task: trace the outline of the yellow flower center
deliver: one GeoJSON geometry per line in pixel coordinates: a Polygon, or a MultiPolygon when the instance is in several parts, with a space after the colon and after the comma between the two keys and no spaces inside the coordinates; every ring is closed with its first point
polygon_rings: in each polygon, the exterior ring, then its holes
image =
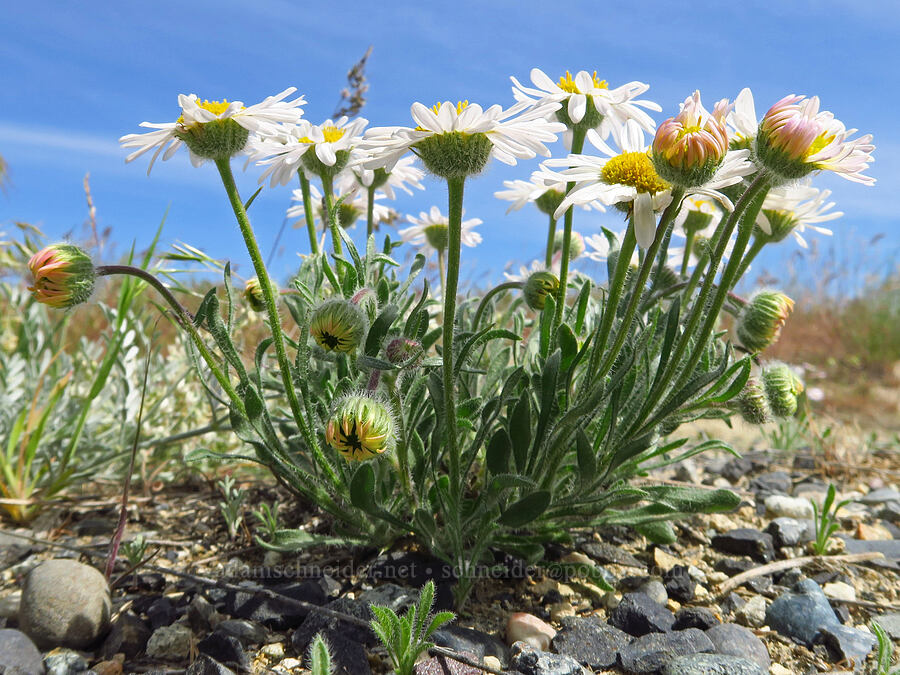
{"type": "MultiPolygon", "coordinates": [[[[584,92],[580,92],[570,72],[567,69],[565,77],[560,77],[558,85],[562,90],[568,93],[586,93],[584,92]]],[[[592,75],[593,85],[595,88],[608,89],[608,83],[604,80],[600,80],[597,75],[597,71],[595,70],[592,75]]]]}
{"type": "Polygon", "coordinates": [[[805,154],[804,159],[819,152],[830,144],[836,136],[830,135],[824,133],[816,137],[805,154]]]}
{"type": "MultiPolygon", "coordinates": [[[[197,100],[196,103],[198,107],[206,110],[212,113],[218,117],[219,116],[226,111],[231,104],[225,98],[221,101],[197,100]]],[[[178,118],[177,123],[183,123],[184,119],[183,115],[178,118]]],[[[245,109],[242,105],[242,110],[245,109]]]]}
{"type": "Polygon", "coordinates": [[[345,135],[345,130],[338,128],[334,126],[325,126],[322,130],[325,142],[335,142],[341,139],[345,135]]]}
{"type": "Polygon", "coordinates": [[[601,172],[602,180],[609,184],[618,184],[634,187],[638,192],[654,194],[669,189],[669,184],[656,173],[649,155],[644,152],[627,152],[616,156],[607,161],[601,172]]]}

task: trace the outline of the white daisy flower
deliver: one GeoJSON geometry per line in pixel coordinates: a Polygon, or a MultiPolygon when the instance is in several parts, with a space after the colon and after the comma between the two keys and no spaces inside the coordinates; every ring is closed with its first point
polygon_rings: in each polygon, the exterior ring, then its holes
{"type": "MultiPolygon", "coordinates": [[[[371,158],[362,164],[367,168],[383,168],[390,173],[401,157],[411,150],[420,157],[425,148],[420,144],[425,140],[455,134],[469,139],[473,136],[483,136],[490,141],[490,157],[513,166],[518,159],[531,159],[537,155],[550,156],[545,144],[555,142],[557,134],[565,130],[564,124],[546,121],[545,117],[560,106],[556,103],[550,102],[532,106],[524,101],[505,110],[498,104],[484,110],[480,105],[461,102],[456,105],[446,101],[431,108],[417,102],[411,106],[411,116],[418,126],[414,128],[402,127],[385,127],[369,129],[362,146],[372,154],[371,158]]],[[[426,168],[445,177],[449,174],[439,166],[429,166],[429,158],[425,157],[426,168]]],[[[458,158],[450,157],[451,163],[458,158]]]]}
{"type": "Polygon", "coordinates": [[[768,193],[756,221],[760,229],[773,241],[782,241],[788,234],[792,234],[799,245],[804,248],[809,247],[802,235],[807,229],[829,236],[833,234],[832,230],[817,225],[817,223],[827,222],[841,217],[844,212],[829,210],[835,206],[835,202],[826,202],[831,194],[830,190],[819,190],[813,187],[807,182],[797,185],[774,188],[768,193]]]}
{"type": "MultiPolygon", "coordinates": [[[[541,171],[535,171],[529,181],[520,180],[504,181],[503,185],[508,189],[494,192],[496,198],[512,202],[506,213],[517,210],[529,203],[534,203],[540,211],[552,216],[565,196],[567,188],[566,181],[560,178],[555,172],[541,171]]],[[[607,210],[598,200],[578,205],[587,210],[597,210],[602,212],[607,210]]]]}
{"type": "Polygon", "coordinates": [[[757,134],[759,123],[756,112],[752,93],[749,88],[743,88],[734,101],[733,107],[726,116],[726,123],[732,147],[748,147],[757,134]]]}
{"type": "MultiPolygon", "coordinates": [[[[585,256],[590,259],[597,262],[604,262],[608,259],[610,251],[610,243],[608,238],[603,234],[593,234],[584,238],[588,249],[585,256]]],[[[631,265],[639,265],[639,255],[637,250],[633,250],[631,258],[631,265]]],[[[616,233],[619,240],[623,238],[625,233],[623,232],[616,233]]]]}
{"type": "Polygon", "coordinates": [[[342,194],[362,188],[368,189],[373,186],[379,189],[389,199],[397,199],[395,190],[401,190],[409,195],[413,194],[412,187],[424,191],[424,185],[420,182],[424,177],[424,172],[413,165],[415,160],[408,156],[400,159],[389,174],[382,169],[368,169],[359,164],[350,167],[340,174],[336,182],[336,189],[342,194]]]}
{"type": "Polygon", "coordinates": [[[687,236],[687,229],[702,236],[711,236],[721,220],[723,213],[715,201],[703,195],[689,195],[683,200],[680,211],[673,221],[673,235],[683,238],[687,236]]]}
{"type": "MultiPolygon", "coordinates": [[[[407,216],[407,220],[414,225],[398,231],[403,241],[412,245],[421,247],[424,254],[429,255],[433,252],[442,255],[446,251],[449,241],[449,218],[443,214],[437,206],[432,206],[429,212],[420,212],[419,217],[407,216]]],[[[475,218],[461,221],[461,243],[469,247],[474,247],[482,242],[482,236],[473,229],[482,223],[481,219],[475,218]]]]}
{"type": "Polygon", "coordinates": [[[287,136],[256,146],[255,157],[259,166],[268,166],[258,180],[262,184],[269,177],[271,186],[287,184],[301,167],[309,173],[318,175],[324,172],[333,175],[353,160],[352,154],[361,140],[363,131],[369,122],[363,118],[356,118],[351,121],[345,116],[335,121],[329,119],[319,125],[307,123],[298,126],[287,136]]]}
{"type": "Polygon", "coordinates": [[[549,160],[544,163],[542,174],[547,181],[573,181],[577,184],[566,196],[554,214],[559,219],[571,205],[590,203],[595,200],[607,205],[632,203],[634,211],[635,233],[638,244],[644,248],[649,247],[655,238],[656,224],[655,212],[666,207],[671,199],[670,186],[656,174],[645,143],[643,129],[631,119],[626,124],[619,143],[622,152],[616,152],[598,137],[594,141],[608,157],[598,157],[587,155],[570,155],[566,158],[549,160]],[[569,167],[557,172],[551,171],[550,166],[569,167]]]}
{"type": "MultiPolygon", "coordinates": [[[[579,71],[573,79],[570,71],[556,83],[540,69],[532,68],[530,75],[534,88],[524,86],[512,76],[514,98],[518,101],[531,103],[549,101],[564,103],[566,116],[574,124],[581,123],[587,114],[591,122],[591,108],[603,117],[596,126],[592,125],[603,139],[607,138],[612,132],[615,137],[627,120],[631,119],[648,132],[652,132],[655,127],[654,121],[642,108],[659,112],[662,107],[651,101],[634,99],[649,89],[649,85],[635,81],[610,90],[606,81],[598,79],[596,71],[591,75],[586,71],[579,71]]],[[[571,147],[571,133],[567,132],[567,147],[571,147]]]]}
{"type": "MultiPolygon", "coordinates": [[[[149,151],[155,149],[148,168],[148,176],[157,157],[163,152],[163,161],[170,159],[183,144],[188,144],[192,165],[199,166],[207,160],[216,159],[201,146],[191,134],[211,123],[231,120],[259,140],[285,133],[286,128],[299,122],[303,113],[300,107],[306,102],[303,96],[289,101],[283,100],[296,91],[293,86],[276,95],[268,97],[259,103],[247,107],[240,101],[202,101],[194,94],[177,96],[182,115],[173,123],[156,123],[142,122],[139,126],[155,130],[141,134],[128,134],[118,139],[124,148],[138,148],[126,157],[126,162],[130,162],[149,151]]],[[[234,139],[241,147],[227,147],[230,156],[248,148],[248,137],[234,139]]],[[[219,145],[217,151],[223,148],[219,145]]]]}

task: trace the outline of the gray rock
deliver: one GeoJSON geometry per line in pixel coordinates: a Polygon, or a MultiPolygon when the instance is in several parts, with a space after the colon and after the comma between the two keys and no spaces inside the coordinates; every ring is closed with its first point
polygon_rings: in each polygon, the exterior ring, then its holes
{"type": "Polygon", "coordinates": [[[765,624],[766,616],[766,602],[764,597],[760,595],[756,595],[751,598],[740,608],[734,612],[737,621],[749,627],[758,628],[765,624]]]}
{"type": "Polygon", "coordinates": [[[884,506],[879,510],[877,515],[884,520],[893,524],[900,524],[900,501],[891,501],[884,504],[884,506]]]}
{"type": "Polygon", "coordinates": [[[885,555],[884,559],[879,559],[868,561],[867,564],[894,569],[900,569],[900,540],[858,540],[842,536],[845,542],[847,553],[860,553],[877,551],[885,555]]]}
{"type": "Polygon", "coordinates": [[[750,629],[731,623],[715,625],[704,632],[713,644],[718,654],[744,658],[759,664],[767,673],[770,665],[770,657],[764,644],[750,629]]]}
{"type": "Polygon", "coordinates": [[[755,662],[739,657],[717,654],[700,653],[676,657],[671,661],[664,665],[661,671],[661,675],[767,675],[768,671],[755,662]]]}
{"type": "Polygon", "coordinates": [[[770,562],[774,557],[773,536],[751,528],[738,528],[716,536],[712,540],[712,545],[715,550],[726,553],[749,556],[760,562],[770,562]]]}
{"type": "Polygon", "coordinates": [[[795,585],[792,591],[784,593],[771,603],[766,612],[766,623],[773,629],[786,636],[798,640],[810,648],[822,629],[828,626],[839,626],[839,622],[820,586],[812,579],[804,579],[795,585]]]}
{"type": "Polygon", "coordinates": [[[47,653],[44,657],[44,664],[46,671],[46,675],[76,675],[84,672],[88,670],[88,665],[85,659],[78,653],[72,650],[63,648],[56,648],[47,653]]]}
{"type": "Polygon", "coordinates": [[[133,659],[145,649],[152,632],[144,621],[130,612],[126,612],[118,617],[114,623],[100,650],[100,656],[106,659],[111,659],[116,653],[124,653],[127,659],[133,659]]]}
{"type": "Polygon", "coordinates": [[[822,628],[821,632],[824,643],[837,655],[839,660],[845,660],[853,663],[857,666],[861,666],[874,647],[877,641],[874,635],[869,632],[843,625],[829,625],[822,628]]]}
{"type": "Polygon", "coordinates": [[[262,644],[268,639],[268,631],[260,625],[245,619],[227,619],[218,624],[216,630],[225,634],[236,638],[245,646],[253,644],[262,644]]]}
{"type": "Polygon", "coordinates": [[[234,671],[228,668],[206,655],[200,655],[186,670],[185,675],[235,675],[234,671]]]}
{"type": "Polygon", "coordinates": [[[714,651],[714,646],[704,632],[694,628],[690,628],[683,631],[664,633],[651,633],[636,639],[620,651],[620,659],[622,667],[630,674],[656,673],[667,663],[677,656],[714,651]]]}
{"type": "Polygon", "coordinates": [[[668,596],[683,604],[692,601],[694,597],[696,584],[691,577],[687,566],[681,565],[676,565],[664,573],[663,579],[668,596]]]}
{"type": "MultiPolygon", "coordinates": [[[[375,644],[377,639],[371,629],[342,621],[313,610],[291,637],[292,645],[298,653],[305,653],[309,644],[318,632],[328,630],[354,641],[369,645],[375,644]]],[[[367,621],[371,620],[371,613],[367,604],[358,600],[344,597],[330,602],[325,607],[332,610],[352,615],[360,619],[367,621]]]]}
{"type": "Polygon", "coordinates": [[[900,640],[900,612],[893,612],[880,615],[874,619],[887,633],[893,640],[900,640]]]}
{"type": "Polygon", "coordinates": [[[34,643],[23,633],[14,629],[0,629],[0,664],[7,669],[4,671],[18,675],[44,675],[45,671],[41,655],[34,643]]]}
{"type": "Polygon", "coordinates": [[[750,489],[760,495],[765,495],[778,494],[789,495],[793,485],[790,474],[784,471],[775,471],[761,474],[751,479],[749,485],[750,489]]]}
{"type": "Polygon", "coordinates": [[[712,627],[721,624],[720,620],[714,615],[712,611],[704,607],[686,607],[676,612],[675,617],[676,620],[672,630],[683,630],[687,628],[698,628],[705,631],[712,627]]]}
{"type": "Polygon", "coordinates": [[[192,637],[192,633],[189,627],[183,624],[176,623],[169,626],[164,626],[153,632],[147,644],[146,655],[152,658],[178,660],[187,659],[190,653],[192,637]]]}
{"type": "Polygon", "coordinates": [[[511,650],[511,667],[517,670],[523,675],[584,675],[585,672],[580,664],[573,657],[554,654],[537,650],[525,642],[518,641],[513,644],[511,650]]]}
{"type": "Polygon", "coordinates": [[[163,626],[171,625],[176,620],[176,610],[170,599],[163,596],[153,601],[147,609],[145,613],[150,623],[152,629],[155,630],[163,626]]]}
{"type": "Polygon", "coordinates": [[[655,632],[665,632],[670,631],[675,621],[674,615],[668,610],[643,593],[626,593],[617,607],[610,612],[609,623],[630,635],[640,636],[655,632]]]}
{"type": "Polygon", "coordinates": [[[791,497],[779,495],[772,495],[765,498],[764,502],[767,514],[777,517],[788,517],[800,520],[811,519],[814,515],[812,504],[808,499],[796,497],[791,497]]]}
{"type": "MultiPolygon", "coordinates": [[[[414,675],[482,675],[482,670],[443,656],[438,656],[426,659],[417,663],[414,668],[414,675]]],[[[465,654],[467,657],[471,654],[465,654]]]]}
{"type": "Polygon", "coordinates": [[[881,488],[872,491],[856,500],[857,501],[869,505],[876,505],[900,500],[900,491],[892,488],[881,488]]]}
{"type": "Polygon", "coordinates": [[[203,633],[212,630],[221,622],[222,618],[211,603],[201,595],[198,594],[192,599],[187,611],[188,620],[189,624],[194,631],[198,633],[203,633]]]}
{"type": "Polygon", "coordinates": [[[441,626],[429,639],[437,645],[452,649],[458,652],[467,652],[473,654],[478,658],[486,656],[495,656],[504,664],[508,663],[509,657],[509,650],[504,642],[486,633],[453,624],[441,626]]]}
{"type": "Polygon", "coordinates": [[[616,663],[618,652],[634,639],[624,632],[593,617],[567,617],[562,621],[562,626],[552,641],[552,647],[556,653],[572,657],[580,663],[595,670],[610,668],[616,663]]]}
{"type": "Polygon", "coordinates": [[[235,637],[226,634],[217,629],[217,630],[199,642],[196,647],[200,653],[209,656],[224,665],[242,672],[249,672],[251,666],[249,657],[244,651],[240,641],[235,637]]]}
{"type": "Polygon", "coordinates": [[[645,569],[646,565],[627,552],[611,544],[604,542],[586,542],[578,547],[593,559],[601,563],[622,565],[623,566],[645,569]]]}
{"type": "Polygon", "coordinates": [[[62,646],[80,649],[91,647],[106,633],[109,627],[111,605],[108,585],[102,574],[94,568],[73,560],[57,560],[44,562],[33,569],[26,578],[22,592],[19,614],[20,627],[42,649],[62,646]]]}
{"type": "Polygon", "coordinates": [[[774,546],[779,549],[789,546],[795,546],[810,541],[814,538],[814,530],[812,521],[802,521],[787,517],[778,517],[771,521],[765,531],[772,536],[774,546]]]}
{"type": "Polygon", "coordinates": [[[272,630],[284,630],[301,625],[310,612],[309,608],[290,601],[297,600],[319,606],[324,605],[326,601],[325,593],[321,585],[315,580],[274,585],[270,589],[285,597],[271,597],[250,589],[243,591],[229,591],[225,598],[225,613],[235,618],[247,619],[264,625],[272,630]]]}
{"type": "Polygon", "coordinates": [[[358,600],[370,604],[387,607],[399,614],[404,613],[409,606],[416,602],[418,594],[411,589],[391,583],[387,583],[364,592],[358,596],[358,600]]]}
{"type": "Polygon", "coordinates": [[[634,591],[638,593],[644,593],[659,604],[665,606],[668,600],[668,596],[666,588],[663,583],[657,580],[651,579],[640,584],[634,591]]]}

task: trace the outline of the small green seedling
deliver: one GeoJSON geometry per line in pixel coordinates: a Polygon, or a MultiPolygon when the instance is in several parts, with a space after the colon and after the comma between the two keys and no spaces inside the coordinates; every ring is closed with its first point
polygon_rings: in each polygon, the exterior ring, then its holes
{"type": "Polygon", "coordinates": [[[128,562],[130,568],[136,568],[143,560],[146,552],[147,542],[142,534],[138,534],[131,540],[121,545],[121,551],[128,562]]]}
{"type": "Polygon", "coordinates": [[[429,580],[421,590],[417,606],[411,606],[404,617],[400,617],[390,608],[373,605],[370,608],[375,618],[370,622],[371,627],[386,649],[391,659],[397,675],[412,675],[417,657],[435,645],[427,639],[441,626],[455,619],[454,612],[442,611],[430,617],[434,598],[435,588],[433,581],[429,580]]]}
{"type": "Polygon", "coordinates": [[[874,675],[900,675],[900,662],[891,666],[891,660],[893,652],[893,645],[891,639],[879,623],[873,621],[871,625],[872,632],[875,634],[877,641],[877,650],[875,664],[874,663],[875,670],[871,671],[874,675]]]}
{"type": "Polygon", "coordinates": [[[243,504],[246,498],[246,494],[242,488],[235,486],[235,479],[231,476],[227,476],[216,483],[222,492],[223,498],[219,505],[221,511],[225,520],[229,535],[232,540],[236,538],[238,532],[243,519],[243,504]]]}
{"type": "Polygon", "coordinates": [[[331,653],[327,642],[320,632],[314,638],[310,645],[308,652],[308,658],[311,675],[330,675],[333,669],[331,653]]]}
{"type": "Polygon", "coordinates": [[[824,501],[820,510],[815,500],[811,500],[813,506],[816,538],[812,544],[814,552],[818,555],[825,555],[832,536],[839,527],[836,516],[838,511],[852,501],[844,500],[835,505],[836,489],[834,484],[830,484],[824,501]]]}
{"type": "Polygon", "coordinates": [[[259,508],[252,512],[265,534],[265,540],[272,542],[275,539],[276,533],[280,528],[279,526],[278,513],[280,505],[277,501],[270,506],[266,503],[262,503],[259,508]]]}

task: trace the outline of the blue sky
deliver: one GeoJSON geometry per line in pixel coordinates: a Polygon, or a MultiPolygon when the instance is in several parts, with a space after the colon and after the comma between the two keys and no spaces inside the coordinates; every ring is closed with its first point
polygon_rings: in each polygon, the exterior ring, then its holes
{"type": "MultiPolygon", "coordinates": [[[[249,274],[249,261],[213,166],[194,169],[184,153],[156,165],[148,179],[146,157],[126,166],[117,138],[138,131],[140,121],[168,122],[178,115],[177,93],[195,93],[204,98],[255,101],[293,85],[307,98],[306,118],[318,123],[333,114],[347,71],[371,43],[368,103],[362,114],[374,125],[408,124],[410,103],[465,99],[483,104],[511,105],[510,74],[524,82],[535,65],[554,77],[568,70],[595,70],[613,86],[637,79],[652,85],[646,96],[664,107],[657,121],[676,113],[678,103],[698,87],[708,103],[751,86],[760,112],[787,93],[814,94],[847,125],[875,135],[874,188],[824,175],[815,184],[830,189],[845,217],[832,223],[836,237],[821,244],[885,263],[900,250],[896,213],[900,181],[900,136],[897,131],[900,5],[892,1],[795,0],[790,2],[731,2],[696,0],[690,6],[644,0],[577,2],[394,2],[182,1],[72,3],[34,0],[5,13],[0,39],[4,83],[0,95],[0,151],[11,168],[11,183],[0,199],[0,232],[18,220],[37,224],[52,238],[71,231],[78,242],[87,214],[81,180],[89,172],[100,228],[111,227],[118,249],[146,245],[168,207],[163,244],[181,240],[202,248],[214,257],[231,259],[239,272],[249,274]],[[860,243],[878,233],[886,234],[876,250],[864,250],[860,243]]],[[[482,218],[483,245],[464,251],[464,276],[496,281],[508,259],[523,262],[539,256],[546,231],[544,217],[531,208],[505,216],[507,204],[492,198],[505,179],[529,177],[538,160],[512,168],[497,163],[467,185],[466,216],[482,218]]],[[[268,251],[282,223],[291,188],[265,189],[250,212],[262,249],[268,251]]],[[[415,213],[436,204],[446,211],[445,187],[429,179],[426,191],[396,203],[400,212],[415,213]]],[[[287,230],[273,270],[283,278],[296,263],[295,251],[307,251],[303,230],[287,230]]],[[[587,234],[619,225],[616,215],[576,213],[575,228],[587,234]]],[[[760,261],[775,270],[795,246],[790,240],[760,261]]],[[[239,181],[245,199],[255,188],[258,172],[251,168],[239,181]]]]}

